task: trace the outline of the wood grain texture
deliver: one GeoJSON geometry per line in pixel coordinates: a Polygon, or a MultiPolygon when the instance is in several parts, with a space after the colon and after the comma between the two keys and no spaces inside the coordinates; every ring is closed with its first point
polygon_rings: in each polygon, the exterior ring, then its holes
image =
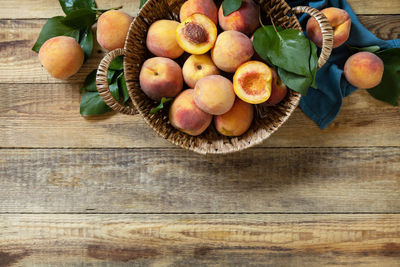
{"type": "MultiPolygon", "coordinates": [[[[65,15],[62,10],[58,1],[59,0],[18,0],[18,5],[15,0],[1,0],[2,8],[0,11],[0,19],[8,19],[45,18],[49,18],[54,16],[58,16],[65,15]]],[[[140,0],[115,0],[111,1],[107,0],[95,0],[99,8],[106,9],[116,7],[122,5],[124,11],[132,15],[136,15],[139,9],[140,0]]]]}
{"type": "MultiPolygon", "coordinates": [[[[53,0],[20,0],[17,2],[14,0],[1,0],[2,7],[0,10],[0,19],[39,18],[49,18],[54,16],[63,15],[63,13],[57,1],[53,0]]],[[[365,0],[348,0],[348,2],[357,14],[400,14],[400,2],[396,0],[391,0],[371,1],[365,2],[365,0]]],[[[137,14],[140,0],[119,0],[115,1],[97,0],[98,6],[101,8],[111,8],[120,5],[124,6],[123,10],[133,15],[137,14]]]]}
{"type": "Polygon", "coordinates": [[[252,149],[242,152],[224,156],[203,156],[179,149],[98,149],[92,150],[72,149],[0,149],[0,212],[145,212],[338,212],[400,212],[400,148],[396,148],[275,148],[252,149]]]}
{"type": "MultiPolygon", "coordinates": [[[[78,84],[14,84],[0,84],[0,147],[6,148],[15,147],[34,147],[39,148],[52,147],[91,148],[113,147],[129,148],[142,147],[176,147],[155,134],[139,116],[130,116],[112,113],[103,116],[83,118],[79,113],[80,96],[78,84]]],[[[325,131],[320,130],[299,108],[281,128],[260,146],[264,147],[321,147],[400,146],[400,125],[397,121],[400,116],[400,109],[374,99],[365,91],[360,90],[344,100],[343,107],[338,117],[325,131]]]]}
{"type": "Polygon", "coordinates": [[[224,266],[308,266],[397,266],[400,259],[400,215],[238,215],[120,215],[1,215],[0,220],[0,266],[81,266],[86,263],[92,266],[185,266],[191,265],[224,266]]]}
{"type": "MultiPolygon", "coordinates": [[[[58,80],[50,77],[40,64],[37,54],[30,49],[35,42],[46,20],[0,20],[0,48],[2,57],[0,57],[0,83],[69,83],[82,83],[88,73],[97,68],[100,61],[104,55],[104,51],[96,43],[93,56],[83,66],[79,72],[68,80],[58,80]]],[[[361,21],[375,34],[383,38],[400,38],[400,15],[389,15],[387,16],[360,16],[361,21]]]]}

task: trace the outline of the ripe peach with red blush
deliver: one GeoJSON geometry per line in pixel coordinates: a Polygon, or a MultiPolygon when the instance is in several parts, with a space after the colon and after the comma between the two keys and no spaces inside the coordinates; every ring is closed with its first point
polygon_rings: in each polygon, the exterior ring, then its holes
{"type": "MultiPolygon", "coordinates": [[[[331,7],[321,10],[321,11],[327,18],[332,25],[333,29],[334,37],[333,48],[339,47],[347,41],[349,37],[351,25],[351,19],[349,15],[345,10],[337,8],[331,7]]],[[[312,17],[307,22],[306,30],[308,36],[318,47],[322,47],[322,43],[323,39],[321,29],[317,21],[312,17]]]]}
{"type": "Polygon", "coordinates": [[[226,31],[231,30],[239,31],[249,36],[254,33],[254,32],[259,26],[259,19],[260,9],[258,5],[252,0],[243,0],[241,7],[237,10],[226,16],[224,16],[222,4],[218,12],[219,22],[222,29],[226,31]]]}
{"type": "Polygon", "coordinates": [[[187,134],[195,136],[199,135],[205,131],[208,127],[212,121],[212,115],[205,112],[198,107],[197,106],[194,101],[194,89],[187,89],[182,92],[176,97],[171,106],[169,112],[169,119],[172,125],[177,129],[187,134]]]}
{"type": "Polygon", "coordinates": [[[158,101],[162,99],[162,97],[174,97],[182,90],[183,84],[183,80],[181,67],[174,61],[168,58],[159,57],[155,57],[149,59],[145,61],[141,69],[139,77],[140,85],[143,92],[150,98],[154,100],[158,101]]]}

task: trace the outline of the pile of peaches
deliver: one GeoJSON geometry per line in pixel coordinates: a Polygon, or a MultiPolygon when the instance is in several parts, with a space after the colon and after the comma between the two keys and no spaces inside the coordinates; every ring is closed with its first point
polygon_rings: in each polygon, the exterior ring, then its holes
{"type": "Polygon", "coordinates": [[[169,121],[177,129],[187,134],[195,136],[199,135],[207,129],[214,119],[215,128],[221,134],[227,136],[239,136],[246,132],[252,123],[254,114],[253,104],[274,105],[280,102],[287,94],[287,88],[281,81],[275,71],[259,59],[254,61],[256,57],[250,37],[259,26],[259,17],[260,7],[252,0],[243,0],[241,8],[224,17],[222,5],[218,10],[213,0],[189,0],[184,3],[180,10],[180,17],[181,23],[173,20],[159,20],[153,23],[148,30],[146,44],[149,51],[155,56],[145,61],[142,66],[139,79],[141,88],[148,97],[158,102],[163,98],[174,98],[169,110],[169,121]],[[182,67],[174,60],[181,57],[187,58],[182,67]],[[219,33],[217,27],[218,23],[221,29],[219,33]]]}

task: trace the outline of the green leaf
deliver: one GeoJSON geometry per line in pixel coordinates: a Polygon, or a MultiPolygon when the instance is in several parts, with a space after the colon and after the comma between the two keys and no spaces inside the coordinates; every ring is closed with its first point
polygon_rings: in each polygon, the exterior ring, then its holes
{"type": "Polygon", "coordinates": [[[266,39],[267,45],[268,49],[258,47],[256,42],[254,46],[257,46],[256,51],[263,50],[262,54],[266,55],[271,62],[274,65],[300,75],[305,75],[309,74],[310,43],[303,33],[295,29],[280,30],[278,34],[272,26],[265,26],[257,30],[254,36],[254,40],[262,38],[266,39]]]}
{"type": "Polygon", "coordinates": [[[43,27],[37,40],[32,49],[33,51],[38,52],[43,44],[48,40],[54,37],[59,36],[69,36],[79,41],[79,30],[69,26],[63,24],[64,17],[60,16],[59,16],[49,19],[43,27]]]}
{"type": "Polygon", "coordinates": [[[100,115],[110,111],[111,110],[104,101],[103,101],[98,92],[85,92],[82,97],[80,107],[80,114],[84,116],[93,115],[100,115]]]}
{"type": "Polygon", "coordinates": [[[93,33],[91,28],[90,26],[83,30],[81,32],[80,45],[82,48],[85,54],[85,59],[87,59],[91,56],[93,49],[93,33]]]}
{"type": "Polygon", "coordinates": [[[109,68],[108,73],[108,82],[109,84],[112,83],[113,80],[115,76],[116,72],[117,71],[111,70],[109,68]]]}
{"type": "Polygon", "coordinates": [[[126,79],[125,81],[124,73],[121,73],[119,77],[118,76],[118,81],[120,90],[120,94],[122,94],[124,101],[124,103],[128,101],[130,97],[129,94],[126,84],[126,79]]]}
{"type": "Polygon", "coordinates": [[[311,80],[314,78],[296,74],[291,72],[289,72],[281,68],[278,68],[278,74],[281,78],[282,82],[290,88],[302,94],[303,95],[307,95],[308,90],[313,81],[311,80]]]}
{"type": "Polygon", "coordinates": [[[109,67],[109,69],[114,70],[123,70],[123,56],[119,56],[115,58],[111,63],[109,67]]]}
{"type": "Polygon", "coordinates": [[[394,106],[398,106],[398,103],[400,95],[400,48],[393,48],[376,53],[376,55],[380,57],[384,63],[384,71],[382,81],[379,85],[371,89],[367,90],[373,97],[377,99],[388,103],[394,106]]]}
{"type": "Polygon", "coordinates": [[[83,8],[89,9],[97,7],[94,0],[59,0],[59,2],[65,14],[67,15],[73,11],[76,10],[83,8]]]}
{"type": "Polygon", "coordinates": [[[84,86],[81,88],[83,89],[87,92],[97,92],[96,79],[97,70],[93,70],[86,78],[84,82],[84,86]]]}
{"type": "Polygon", "coordinates": [[[233,12],[237,10],[241,7],[242,3],[242,0],[225,0],[222,2],[223,14],[225,16],[227,16],[233,12]]]}
{"type": "Polygon", "coordinates": [[[112,95],[116,101],[119,101],[120,97],[119,96],[119,92],[118,81],[113,82],[115,83],[109,84],[109,89],[112,95]]]}
{"type": "Polygon", "coordinates": [[[167,98],[163,97],[161,100],[160,104],[156,107],[152,109],[151,108],[150,114],[154,114],[156,113],[165,107],[165,104],[173,100],[173,98],[167,98]]]}
{"type": "Polygon", "coordinates": [[[375,45],[373,46],[365,47],[361,48],[357,47],[353,47],[348,45],[348,47],[350,50],[350,51],[355,53],[360,52],[369,52],[374,53],[380,50],[380,47],[375,45]]]}
{"type": "Polygon", "coordinates": [[[140,0],[140,7],[138,8],[142,8],[143,6],[147,1],[148,0],[140,0]]]}
{"type": "Polygon", "coordinates": [[[90,9],[79,9],[77,10],[71,11],[62,21],[62,23],[70,27],[77,29],[84,29],[93,25],[96,21],[96,13],[90,9]]]}
{"type": "Polygon", "coordinates": [[[317,48],[315,44],[311,41],[309,39],[310,48],[311,50],[309,64],[310,71],[312,75],[312,83],[310,86],[316,89],[317,89],[316,78],[316,76],[318,68],[318,63],[317,48]]]}
{"type": "Polygon", "coordinates": [[[269,62],[277,68],[283,82],[292,89],[305,95],[311,85],[316,87],[315,80],[318,62],[316,46],[299,31],[294,29],[288,29],[284,30],[278,27],[276,29],[272,26],[262,26],[255,32],[253,45],[257,53],[265,60],[269,62]]]}

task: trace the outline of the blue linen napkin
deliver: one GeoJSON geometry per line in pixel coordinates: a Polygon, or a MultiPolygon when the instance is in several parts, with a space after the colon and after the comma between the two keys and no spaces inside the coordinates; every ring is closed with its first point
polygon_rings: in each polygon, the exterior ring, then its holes
{"type": "MultiPolygon", "coordinates": [[[[321,129],[325,129],[335,118],[338,114],[342,105],[343,98],[348,96],[357,89],[353,86],[349,84],[342,74],[345,62],[351,54],[347,46],[348,45],[355,47],[366,47],[376,45],[382,49],[386,49],[400,47],[400,39],[390,40],[385,41],[376,37],[362,25],[348,3],[344,0],[302,0],[298,1],[294,0],[287,0],[288,4],[293,7],[300,5],[306,5],[320,10],[329,7],[335,7],[343,9],[350,15],[352,22],[350,36],[347,42],[341,46],[334,49],[330,58],[326,64],[317,72],[316,79],[318,89],[310,88],[307,95],[301,97],[300,106],[304,113],[318,125],[321,129]]],[[[304,30],[309,16],[306,14],[298,16],[304,30]]]]}

